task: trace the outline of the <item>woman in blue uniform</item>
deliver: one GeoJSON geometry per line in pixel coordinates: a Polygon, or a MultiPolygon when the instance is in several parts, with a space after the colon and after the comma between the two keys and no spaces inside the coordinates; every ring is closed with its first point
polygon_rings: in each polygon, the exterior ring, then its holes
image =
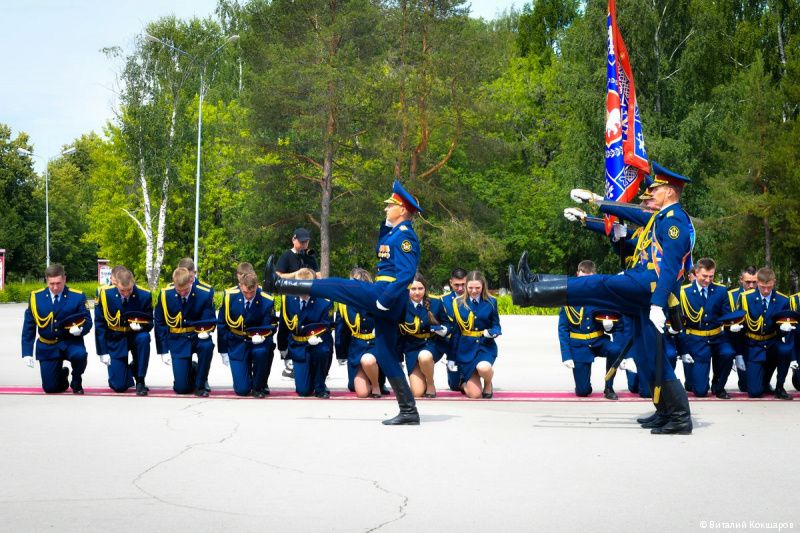
{"type": "MultiPolygon", "coordinates": [[[[348,389],[360,398],[379,398],[383,395],[380,386],[380,372],[374,352],[375,348],[375,327],[374,320],[368,315],[357,309],[342,303],[336,303],[335,346],[338,358],[346,359],[348,368],[348,389]]],[[[350,279],[372,283],[372,277],[365,269],[355,268],[350,271],[350,279]]]]}
{"type": "Polygon", "coordinates": [[[480,271],[472,271],[467,274],[467,285],[465,293],[453,302],[453,314],[460,333],[456,347],[456,360],[464,382],[464,394],[470,398],[493,398],[493,366],[498,354],[495,338],[502,334],[496,298],[489,296],[485,278],[480,271]]]}
{"type": "Polygon", "coordinates": [[[434,365],[442,358],[443,353],[437,345],[435,339],[438,335],[444,337],[447,333],[447,327],[440,324],[431,311],[431,302],[427,294],[427,285],[422,275],[417,273],[409,288],[409,298],[404,321],[400,325],[400,348],[405,357],[406,367],[412,392],[415,397],[436,398],[436,392],[434,381],[434,365]]]}

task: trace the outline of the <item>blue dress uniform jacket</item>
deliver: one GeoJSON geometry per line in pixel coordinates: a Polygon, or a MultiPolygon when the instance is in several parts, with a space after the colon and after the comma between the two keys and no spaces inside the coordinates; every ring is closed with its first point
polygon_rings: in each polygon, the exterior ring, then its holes
{"type": "Polygon", "coordinates": [[[335,323],[335,348],[338,359],[346,360],[348,369],[348,388],[351,392],[355,392],[354,380],[360,367],[362,357],[366,354],[374,352],[375,344],[375,322],[369,315],[344,304],[339,303],[334,306],[336,310],[335,323]]]}
{"type": "Polygon", "coordinates": [[[187,394],[205,387],[213,354],[214,344],[210,336],[206,339],[199,339],[195,327],[195,322],[216,320],[213,298],[213,288],[194,282],[184,305],[174,286],[170,285],[162,290],[156,304],[154,319],[157,350],[159,354],[171,353],[175,392],[179,394],[187,394]],[[198,361],[196,369],[191,363],[192,352],[198,354],[198,361]]]}
{"type": "MultiPolygon", "coordinates": [[[[645,228],[636,253],[636,266],[618,275],[597,275],[568,278],[567,301],[571,306],[592,306],[602,308],[610,307],[630,316],[633,320],[635,349],[640,358],[637,362],[640,378],[644,377],[648,385],[655,382],[655,356],[656,331],[649,319],[649,309],[651,305],[661,306],[666,312],[670,296],[676,295],[685,271],[692,266],[691,253],[694,242],[694,231],[690,219],[678,202],[664,208],[652,215],[645,228]]],[[[674,371],[669,364],[665,354],[663,365],[663,381],[675,380],[674,371]]]]}
{"type": "Polygon", "coordinates": [[[692,357],[695,363],[683,365],[687,378],[688,390],[693,391],[696,396],[703,397],[707,395],[709,390],[709,379],[712,362],[714,366],[715,374],[714,393],[723,389],[731,368],[735,354],[728,346],[719,318],[724,315],[728,299],[728,290],[723,284],[713,283],[707,287],[707,298],[703,299],[700,286],[696,282],[681,286],[679,297],[685,328],[679,333],[677,341],[681,354],[689,353],[692,357]],[[719,386],[720,374],[725,374],[725,380],[719,386]]]}
{"type": "Polygon", "coordinates": [[[417,364],[419,355],[422,350],[429,351],[433,356],[434,362],[438,362],[444,354],[434,340],[440,337],[431,331],[431,326],[435,324],[431,320],[431,314],[423,301],[417,305],[409,298],[407,304],[406,314],[403,320],[399,325],[400,331],[399,343],[400,349],[406,360],[406,371],[410,377],[417,364]]]}
{"type": "MultiPolygon", "coordinates": [[[[448,387],[454,391],[460,391],[462,383],[461,375],[458,369],[455,354],[461,329],[456,325],[453,313],[453,302],[458,296],[454,290],[441,296],[437,305],[435,315],[441,324],[447,324],[449,332],[447,336],[437,341],[441,346],[447,357],[447,367],[448,387]]],[[[434,304],[432,299],[432,310],[434,304]]]]}
{"type": "Polygon", "coordinates": [[[782,387],[788,371],[790,361],[794,351],[794,335],[785,335],[779,329],[774,317],[778,312],[788,310],[790,305],[789,297],[774,290],[770,295],[765,309],[763,302],[763,298],[758,290],[749,290],[741,293],[740,301],[741,307],[745,312],[745,336],[747,340],[746,373],[748,396],[753,397],[761,397],[771,377],[771,369],[778,369],[778,387],[782,387]]]}
{"type": "Polygon", "coordinates": [[[628,205],[622,205],[609,203],[605,203],[599,206],[599,211],[605,214],[613,216],[623,220],[629,221],[635,225],[643,227],[648,223],[653,214],[653,211],[644,207],[628,205]]]}
{"type": "Polygon", "coordinates": [[[455,350],[457,365],[463,380],[467,381],[475,374],[478,363],[485,361],[493,365],[498,355],[498,349],[494,338],[483,336],[483,331],[488,330],[489,334],[495,336],[502,334],[497,306],[497,300],[490,296],[488,300],[479,299],[476,304],[469,298],[457,298],[453,300],[452,307],[454,319],[460,330],[455,350]]]}
{"type": "Polygon", "coordinates": [[[64,392],[70,385],[67,380],[68,369],[63,368],[63,361],[69,360],[72,367],[72,384],[73,390],[82,388],[82,374],[86,367],[87,352],[82,338],[92,330],[92,318],[86,306],[86,296],[80,291],[72,289],[65,285],[59,297],[58,303],[54,305],[49,289],[45,288],[31,292],[28,307],[25,312],[21,340],[22,356],[35,356],[40,363],[43,391],[49,393],[64,392]],[[61,325],[63,319],[76,314],[83,314],[85,321],[82,327],[81,336],[74,336],[61,325]]]}
{"type": "MultiPolygon", "coordinates": [[[[613,338],[605,332],[600,321],[594,319],[595,309],[590,307],[575,308],[571,307],[563,307],[559,314],[558,331],[562,361],[572,360],[574,362],[573,375],[575,383],[575,392],[577,396],[587,396],[591,394],[592,388],[590,383],[591,373],[591,366],[596,356],[606,358],[606,370],[608,370],[627,342],[623,320],[616,321],[611,333],[613,338]]],[[[606,388],[610,388],[613,384],[613,379],[605,384],[606,388]]]]}
{"type": "Polygon", "coordinates": [[[288,355],[294,363],[295,386],[298,395],[307,396],[313,393],[318,394],[328,391],[325,381],[332,360],[333,342],[331,331],[333,325],[333,307],[331,302],[324,298],[310,297],[301,311],[301,299],[296,296],[282,295],[281,300],[281,326],[287,329],[289,333],[288,355]],[[312,324],[320,324],[324,331],[316,334],[323,340],[319,345],[311,345],[308,341],[311,335],[304,329],[312,324]]]}
{"type": "Polygon", "coordinates": [[[250,327],[271,326],[274,313],[274,298],[258,287],[248,309],[243,294],[237,286],[226,290],[217,317],[217,333],[218,353],[228,354],[235,395],[243,396],[265,390],[274,355],[274,334],[267,335],[263,343],[254,345],[246,330],[250,327]]]}
{"type": "Polygon", "coordinates": [[[98,355],[111,355],[111,363],[108,368],[108,386],[116,392],[123,392],[134,385],[134,378],[145,378],[149,363],[150,351],[150,332],[152,328],[153,305],[151,292],[134,284],[133,290],[126,302],[117,289],[112,286],[102,286],[98,292],[95,307],[95,330],[96,350],[98,355]],[[132,331],[125,317],[128,312],[141,312],[150,316],[151,322],[141,324],[142,330],[132,331]],[[128,352],[132,353],[132,364],[128,364],[128,352]]]}
{"type": "Polygon", "coordinates": [[[325,298],[351,306],[369,313],[375,319],[376,329],[376,347],[375,354],[380,367],[389,379],[403,376],[402,368],[397,358],[397,324],[402,320],[408,295],[407,290],[415,275],[420,255],[420,245],[409,219],[400,223],[393,227],[382,224],[376,252],[378,260],[377,267],[378,274],[374,283],[336,278],[314,280],[310,290],[311,296],[325,298]],[[377,308],[376,300],[385,310],[377,308]]]}

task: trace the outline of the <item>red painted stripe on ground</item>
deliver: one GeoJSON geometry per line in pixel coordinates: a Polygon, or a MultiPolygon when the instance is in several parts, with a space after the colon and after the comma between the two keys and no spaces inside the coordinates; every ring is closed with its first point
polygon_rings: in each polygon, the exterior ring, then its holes
{"type": "MultiPolygon", "coordinates": [[[[493,399],[484,401],[559,402],[584,402],[611,401],[605,399],[602,393],[597,393],[585,398],[576,397],[571,391],[507,391],[495,390],[493,399]]],[[[6,386],[0,388],[0,395],[46,395],[39,387],[24,387],[6,386]]],[[[134,389],[124,393],[116,393],[106,388],[84,388],[86,396],[136,397],[134,389]]],[[[314,396],[306,398],[300,397],[291,389],[272,389],[271,393],[266,399],[282,399],[317,400],[314,396]]],[[[150,387],[149,397],[168,398],[194,398],[194,395],[178,395],[168,388],[158,388],[150,387]]],[[[436,399],[419,399],[424,402],[441,400],[448,401],[470,400],[460,393],[449,391],[438,391],[436,399]]],[[[209,398],[232,399],[256,399],[251,397],[240,397],[235,395],[231,389],[215,389],[210,394],[209,398]]],[[[769,395],[762,398],[748,398],[746,393],[730,392],[733,401],[780,401],[769,395]]],[[[342,400],[359,400],[354,393],[344,390],[331,390],[331,399],[342,400]]],[[[652,401],[629,392],[618,392],[620,402],[650,402],[652,401]]],[[[695,398],[690,395],[690,401],[722,401],[713,396],[702,398],[695,398]]],[[[381,398],[385,400],[395,400],[393,395],[381,398]]],[[[60,394],[72,396],[71,390],[60,394]]],[[[800,398],[800,394],[789,394],[796,398],[800,398]]]]}

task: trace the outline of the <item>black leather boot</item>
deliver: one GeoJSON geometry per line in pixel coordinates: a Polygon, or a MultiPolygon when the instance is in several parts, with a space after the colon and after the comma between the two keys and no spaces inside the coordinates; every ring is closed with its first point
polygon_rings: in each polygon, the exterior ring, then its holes
{"type": "Polygon", "coordinates": [[[148,396],[149,389],[145,383],[144,378],[136,378],[136,396],[148,396]]]}
{"type": "Polygon", "coordinates": [[[536,282],[527,283],[517,276],[513,266],[509,266],[509,284],[514,305],[525,307],[535,306],[544,307],[561,307],[567,305],[567,281],[568,277],[563,275],[547,275],[549,280],[536,282]]]}
{"type": "Polygon", "coordinates": [[[793,370],[791,380],[792,384],[796,391],[800,391],[800,372],[797,371],[799,370],[793,370]]]}
{"type": "Polygon", "coordinates": [[[381,422],[385,425],[420,425],[420,419],[410,387],[404,376],[387,378],[390,384],[395,393],[400,409],[399,415],[381,422]]]}
{"type": "Polygon", "coordinates": [[[648,423],[653,421],[657,418],[659,414],[658,410],[657,409],[654,413],[646,417],[641,417],[636,419],[637,423],[642,424],[648,423]]]}
{"type": "Polygon", "coordinates": [[[651,434],[676,434],[687,435],[692,433],[692,425],[690,409],[687,393],[678,380],[673,380],[664,383],[662,387],[662,401],[665,402],[665,410],[668,417],[667,423],[663,426],[651,429],[651,434]]]}
{"type": "Polygon", "coordinates": [[[265,291],[275,294],[304,295],[309,295],[314,280],[304,280],[288,279],[280,277],[275,271],[274,262],[274,256],[270,256],[265,267],[263,286],[265,291]]]}

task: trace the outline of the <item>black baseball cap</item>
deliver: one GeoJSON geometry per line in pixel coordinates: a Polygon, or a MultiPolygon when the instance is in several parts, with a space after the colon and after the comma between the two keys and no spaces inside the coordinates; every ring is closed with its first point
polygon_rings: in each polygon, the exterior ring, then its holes
{"type": "Polygon", "coordinates": [[[304,228],[297,228],[294,232],[293,237],[302,242],[309,241],[310,239],[310,235],[309,231],[304,228]]]}

